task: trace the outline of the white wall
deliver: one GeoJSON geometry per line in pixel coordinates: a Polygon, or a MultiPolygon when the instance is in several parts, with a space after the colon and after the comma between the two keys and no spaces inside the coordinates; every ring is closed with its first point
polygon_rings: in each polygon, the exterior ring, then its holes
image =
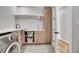
{"type": "Polygon", "coordinates": [[[58,37],[59,35],[59,37],[64,39],[69,42],[71,46],[70,45],[70,49],[71,47],[70,52],[72,51],[72,7],[64,6],[66,7],[56,7],[59,9],[56,10],[57,14],[56,17],[57,15],[57,30],[59,33],[58,37]]]}
{"type": "Polygon", "coordinates": [[[37,30],[35,31],[39,30],[38,31],[42,29],[43,24],[41,20],[37,19],[16,19],[16,24],[20,24],[21,28],[25,28],[25,29],[33,31],[33,30],[37,30]]]}
{"type": "Polygon", "coordinates": [[[72,52],[79,53],[79,45],[78,47],[79,43],[79,7],[78,6],[76,7],[77,6],[73,7],[69,6],[71,7],[67,6],[64,7],[62,6],[59,7],[60,6],[56,7],[56,18],[57,16],[56,21],[57,26],[56,26],[58,31],[60,32],[59,37],[64,39],[68,41],[69,41],[69,42],[71,46],[70,49],[71,47],[70,52],[72,52]]]}
{"type": "Polygon", "coordinates": [[[73,33],[73,42],[72,40],[73,44],[72,43],[73,52],[77,53],[75,52],[78,52],[79,54],[79,45],[78,47],[79,43],[79,5],[77,8],[76,6],[72,8],[72,13],[73,11],[72,15],[73,13],[72,17],[73,21],[72,23],[73,27],[73,31],[72,29],[73,33]]]}
{"type": "Polygon", "coordinates": [[[53,7],[52,8],[52,47],[54,45],[56,38],[56,36],[54,32],[56,31],[56,10],[55,6],[53,7]]]}
{"type": "Polygon", "coordinates": [[[0,30],[4,30],[9,29],[7,30],[12,29],[16,28],[15,27],[15,19],[13,15],[12,7],[8,6],[0,6],[0,30]]]}
{"type": "Polygon", "coordinates": [[[71,7],[67,7],[63,9],[60,17],[62,18],[60,18],[61,20],[60,24],[61,23],[60,27],[61,25],[60,33],[62,38],[63,38],[71,42],[72,38],[72,11],[71,7]]]}
{"type": "Polygon", "coordinates": [[[39,19],[39,15],[40,16],[44,15],[42,14],[43,10],[43,7],[33,7],[29,6],[31,7],[25,6],[20,7],[22,6],[18,7],[15,7],[14,10],[15,13],[13,14],[16,15],[15,19],[16,17],[16,24],[20,24],[21,28],[26,28],[28,30],[41,30],[43,27],[43,22],[39,19]],[[17,16],[17,15],[18,15],[19,16],[17,16]]]}

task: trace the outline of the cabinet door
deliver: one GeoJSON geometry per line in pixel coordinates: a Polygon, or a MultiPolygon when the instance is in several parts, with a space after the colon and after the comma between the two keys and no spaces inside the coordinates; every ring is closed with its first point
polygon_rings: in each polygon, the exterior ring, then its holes
{"type": "Polygon", "coordinates": [[[34,43],[38,43],[39,37],[39,32],[37,31],[36,30],[35,34],[34,38],[35,36],[34,40],[34,43]]]}
{"type": "Polygon", "coordinates": [[[44,27],[43,25],[44,29],[44,38],[46,43],[51,43],[52,37],[52,8],[50,7],[44,7],[44,13],[43,11],[44,15],[44,21],[43,19],[44,27]]]}
{"type": "Polygon", "coordinates": [[[51,7],[44,7],[44,13],[43,11],[44,16],[43,23],[43,29],[45,30],[41,31],[36,32],[35,39],[36,42],[39,43],[51,43],[52,37],[52,11],[51,7]]]}
{"type": "Polygon", "coordinates": [[[47,43],[45,39],[44,32],[45,31],[39,31],[39,38],[38,43],[47,43]]]}
{"type": "Polygon", "coordinates": [[[35,43],[48,43],[46,39],[45,41],[45,38],[44,31],[39,31],[35,32],[35,43]]]}
{"type": "Polygon", "coordinates": [[[18,32],[18,39],[20,43],[25,44],[25,34],[23,30],[19,31],[18,32]]]}
{"type": "Polygon", "coordinates": [[[43,36],[42,32],[36,31],[35,34],[35,43],[43,43],[43,36]],[[42,35],[41,36],[41,34],[42,34],[42,35]]]}
{"type": "Polygon", "coordinates": [[[25,33],[22,29],[21,33],[22,37],[22,43],[25,44],[25,33]]]}

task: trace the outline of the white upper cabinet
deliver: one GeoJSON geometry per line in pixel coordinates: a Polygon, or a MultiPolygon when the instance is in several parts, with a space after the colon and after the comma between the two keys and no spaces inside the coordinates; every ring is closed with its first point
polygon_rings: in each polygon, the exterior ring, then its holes
{"type": "Polygon", "coordinates": [[[22,6],[18,6],[14,8],[14,15],[31,15],[35,16],[33,15],[38,16],[42,16],[43,14],[42,15],[43,7],[34,7],[22,6]]]}

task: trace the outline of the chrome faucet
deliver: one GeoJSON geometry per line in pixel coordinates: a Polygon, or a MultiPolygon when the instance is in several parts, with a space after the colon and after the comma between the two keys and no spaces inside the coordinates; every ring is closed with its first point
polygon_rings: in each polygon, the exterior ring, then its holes
{"type": "Polygon", "coordinates": [[[20,29],[20,24],[16,24],[16,29],[20,29]]]}

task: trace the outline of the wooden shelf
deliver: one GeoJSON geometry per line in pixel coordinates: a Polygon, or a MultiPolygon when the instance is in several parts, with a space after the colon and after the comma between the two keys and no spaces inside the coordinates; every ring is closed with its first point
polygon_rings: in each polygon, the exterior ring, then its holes
{"type": "Polygon", "coordinates": [[[15,18],[18,19],[41,19],[39,18],[43,16],[33,15],[15,15],[15,18]]]}
{"type": "Polygon", "coordinates": [[[33,44],[34,42],[34,31],[25,31],[25,39],[26,43],[29,43],[28,40],[29,39],[33,40],[32,41],[33,44]],[[33,32],[32,36],[29,36],[28,32],[33,32]]]}
{"type": "Polygon", "coordinates": [[[34,36],[32,36],[24,35],[26,36],[24,37],[28,37],[29,38],[34,36]]]}

